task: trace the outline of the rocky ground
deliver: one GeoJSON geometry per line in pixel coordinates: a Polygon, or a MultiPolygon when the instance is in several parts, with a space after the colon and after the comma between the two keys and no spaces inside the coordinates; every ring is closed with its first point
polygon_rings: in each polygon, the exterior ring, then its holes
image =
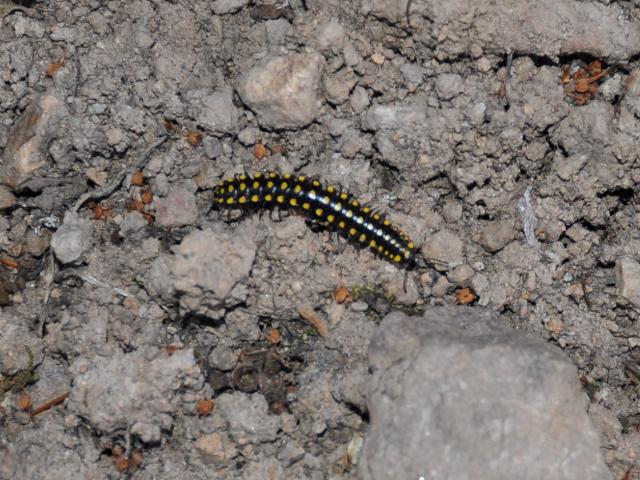
{"type": "Polygon", "coordinates": [[[492,465],[492,478],[640,478],[640,213],[636,205],[640,168],[640,1],[396,0],[253,2],[246,0],[187,1],[0,1],[0,478],[171,478],[288,479],[477,478],[478,465],[492,465]],[[422,259],[412,270],[400,269],[287,212],[248,214],[211,209],[212,189],[222,177],[264,170],[305,173],[339,185],[385,212],[413,238],[422,259]],[[427,470],[420,470],[424,451],[431,452],[427,470]]]}

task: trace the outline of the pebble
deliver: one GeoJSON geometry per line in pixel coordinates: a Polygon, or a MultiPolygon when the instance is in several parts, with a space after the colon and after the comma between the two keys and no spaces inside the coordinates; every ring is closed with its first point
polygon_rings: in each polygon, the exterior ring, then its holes
{"type": "Polygon", "coordinates": [[[464,81],[460,75],[456,74],[442,74],[437,77],[435,84],[435,90],[441,100],[449,100],[455,97],[464,91],[464,81]]]}
{"type": "Polygon", "coordinates": [[[516,237],[516,231],[513,225],[513,221],[505,220],[498,220],[490,223],[482,228],[477,240],[488,252],[493,253],[498,252],[516,237]]]}
{"type": "Polygon", "coordinates": [[[640,306],[640,264],[628,257],[624,257],[616,260],[615,271],[616,287],[619,295],[625,298],[637,306],[640,306]]]}
{"type": "Polygon", "coordinates": [[[188,225],[195,223],[198,217],[198,211],[195,194],[183,187],[177,187],[170,191],[166,198],[161,198],[155,202],[156,216],[156,220],[159,225],[174,227],[188,225]]]}
{"type": "Polygon", "coordinates": [[[463,245],[462,241],[457,234],[447,230],[440,230],[433,235],[423,246],[421,251],[423,256],[434,263],[434,267],[440,271],[447,271],[464,262],[463,245]]]}
{"type": "Polygon", "coordinates": [[[466,283],[470,279],[472,278],[475,272],[471,266],[465,263],[456,267],[450,272],[447,275],[447,279],[454,284],[459,285],[466,283]]]}
{"type": "Polygon", "coordinates": [[[211,3],[210,8],[215,15],[221,15],[233,13],[237,12],[247,5],[249,4],[249,0],[215,0],[211,3]]]}
{"type": "Polygon", "coordinates": [[[262,394],[247,394],[238,392],[220,394],[216,401],[220,414],[228,421],[230,438],[241,445],[252,443],[273,442],[277,437],[277,433],[281,426],[281,419],[277,416],[269,414],[267,402],[262,394]]]}
{"type": "Polygon", "coordinates": [[[243,74],[238,83],[237,90],[242,100],[250,109],[256,113],[259,123],[264,126],[272,128],[300,128],[309,124],[318,116],[319,110],[321,77],[325,62],[323,56],[317,53],[308,53],[302,54],[292,53],[286,56],[269,56],[259,62],[252,68],[243,74]]]}
{"type": "Polygon", "coordinates": [[[65,216],[63,223],[53,235],[51,241],[51,246],[56,257],[61,263],[66,264],[74,262],[80,259],[84,253],[90,250],[93,245],[94,237],[94,228],[93,224],[90,220],[82,218],[76,212],[68,212],[65,216]]]}
{"type": "Polygon", "coordinates": [[[353,91],[350,97],[350,105],[353,110],[356,114],[362,113],[371,103],[366,89],[360,86],[356,86],[353,91]]]}
{"type": "Polygon", "coordinates": [[[14,194],[10,190],[10,189],[3,185],[0,185],[0,210],[8,209],[12,207],[16,204],[17,200],[14,194]]]}
{"type": "Polygon", "coordinates": [[[126,213],[120,225],[119,232],[121,237],[125,238],[130,236],[139,231],[145,227],[149,224],[145,218],[143,214],[137,211],[132,211],[126,213]]]}
{"type": "Polygon", "coordinates": [[[238,451],[234,443],[230,441],[228,437],[224,434],[215,432],[210,434],[204,435],[198,438],[195,443],[195,448],[200,454],[204,462],[208,464],[213,464],[219,467],[227,465],[233,458],[237,456],[238,451]]]}

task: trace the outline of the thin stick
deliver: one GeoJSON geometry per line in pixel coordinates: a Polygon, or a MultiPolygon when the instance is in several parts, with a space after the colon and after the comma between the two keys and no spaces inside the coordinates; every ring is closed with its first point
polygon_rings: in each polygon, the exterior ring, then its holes
{"type": "Polygon", "coordinates": [[[128,174],[133,173],[134,171],[142,169],[147,162],[151,153],[168,139],[168,136],[163,136],[147,147],[138,160],[131,168],[121,171],[114,182],[104,187],[83,194],[76,202],[70,211],[77,212],[88,200],[98,200],[109,196],[117,189],[118,189],[128,174]]]}
{"type": "Polygon", "coordinates": [[[53,399],[46,402],[35,409],[30,413],[30,416],[33,417],[41,413],[50,409],[54,406],[56,406],[60,404],[70,395],[70,391],[67,392],[53,399]]]}

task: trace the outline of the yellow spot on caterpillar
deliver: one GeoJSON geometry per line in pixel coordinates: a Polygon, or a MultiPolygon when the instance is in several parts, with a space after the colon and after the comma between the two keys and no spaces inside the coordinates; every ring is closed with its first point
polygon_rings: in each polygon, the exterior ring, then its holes
{"type": "Polygon", "coordinates": [[[302,189],[303,188],[299,185],[296,185],[294,189],[295,194],[296,193],[299,193],[302,189]]]}
{"type": "Polygon", "coordinates": [[[269,202],[272,201],[273,198],[271,194],[267,194],[266,196],[265,194],[265,201],[269,202]]]}
{"type": "Polygon", "coordinates": [[[331,185],[327,186],[327,190],[330,194],[331,193],[335,192],[335,188],[331,185]]]}
{"type": "Polygon", "coordinates": [[[238,179],[242,181],[246,180],[247,176],[246,178],[246,175],[242,174],[237,178],[240,178],[238,179]]]}
{"type": "Polygon", "coordinates": [[[337,204],[336,202],[334,209],[338,211],[340,211],[342,207],[341,203],[339,201],[337,204]]]}
{"type": "Polygon", "coordinates": [[[238,201],[241,205],[242,204],[246,203],[247,199],[245,196],[240,196],[242,197],[239,197],[238,201]]]}
{"type": "Polygon", "coordinates": [[[308,210],[310,208],[310,204],[306,202],[304,203],[303,204],[303,209],[308,210]]]}
{"type": "Polygon", "coordinates": [[[317,197],[316,191],[312,189],[312,190],[309,191],[308,196],[313,200],[315,200],[317,197]]]}
{"type": "Polygon", "coordinates": [[[345,193],[341,193],[340,196],[341,199],[346,200],[348,199],[348,195],[345,193]]]}
{"type": "Polygon", "coordinates": [[[316,187],[320,187],[321,185],[321,184],[318,180],[314,180],[312,183],[313,186],[316,187]]]}
{"type": "Polygon", "coordinates": [[[340,221],[339,224],[339,228],[344,229],[346,225],[344,221],[340,221]]]}
{"type": "Polygon", "coordinates": [[[262,173],[261,172],[257,172],[254,176],[254,178],[260,178],[262,177],[262,173]]]}
{"type": "Polygon", "coordinates": [[[254,190],[255,189],[258,189],[260,187],[260,183],[258,181],[254,181],[252,186],[254,190]]]}
{"type": "Polygon", "coordinates": [[[410,250],[414,249],[414,245],[411,241],[410,243],[407,244],[409,245],[407,245],[409,249],[412,249],[410,250]]]}
{"type": "Polygon", "coordinates": [[[356,229],[352,227],[352,228],[349,229],[349,235],[353,235],[352,236],[356,234],[357,233],[356,229]]]}
{"type": "Polygon", "coordinates": [[[345,215],[346,215],[347,218],[351,218],[353,216],[353,212],[350,210],[348,210],[345,215]]]}
{"type": "Polygon", "coordinates": [[[383,223],[385,226],[389,226],[391,224],[390,220],[386,219],[385,219],[383,223]]]}
{"type": "Polygon", "coordinates": [[[269,177],[272,178],[277,178],[277,174],[273,172],[269,172],[269,177]]]}
{"type": "Polygon", "coordinates": [[[282,190],[286,190],[288,187],[288,183],[286,182],[282,182],[280,186],[280,187],[282,190]]]}
{"type": "Polygon", "coordinates": [[[290,199],[290,204],[293,206],[297,206],[298,202],[297,203],[297,199],[293,198],[290,199]]]}
{"type": "Polygon", "coordinates": [[[352,204],[353,207],[357,207],[359,206],[359,202],[357,200],[353,200],[351,204],[352,204]]]}
{"type": "Polygon", "coordinates": [[[365,242],[367,237],[366,238],[366,234],[362,233],[359,238],[360,243],[361,242],[365,242]]]}
{"type": "Polygon", "coordinates": [[[284,201],[284,196],[282,195],[278,195],[276,200],[277,200],[278,203],[283,203],[284,201]]]}
{"type": "Polygon", "coordinates": [[[405,251],[404,254],[405,258],[408,258],[406,259],[410,258],[410,253],[407,251],[405,251]]]}
{"type": "Polygon", "coordinates": [[[402,258],[401,256],[397,254],[397,255],[394,256],[393,259],[394,262],[400,262],[402,258]]]}
{"type": "Polygon", "coordinates": [[[323,212],[324,211],[320,208],[319,208],[315,210],[315,214],[320,217],[322,216],[323,212]]]}
{"type": "Polygon", "coordinates": [[[363,210],[364,213],[369,213],[371,209],[368,207],[364,207],[363,210]]]}
{"type": "Polygon", "coordinates": [[[371,240],[369,244],[370,249],[371,248],[375,248],[376,246],[376,242],[375,240],[371,240]]]}
{"type": "Polygon", "coordinates": [[[390,255],[390,254],[388,250],[384,250],[386,251],[384,252],[385,256],[389,257],[390,255]]]}
{"type": "Polygon", "coordinates": [[[227,204],[234,204],[235,202],[234,198],[233,197],[229,197],[226,201],[227,204]]]}
{"type": "Polygon", "coordinates": [[[381,217],[380,216],[379,214],[374,214],[373,217],[375,220],[379,221],[381,217]]]}
{"type": "Polygon", "coordinates": [[[251,197],[251,201],[255,203],[259,202],[259,196],[256,194],[251,197]]]}
{"type": "Polygon", "coordinates": [[[219,203],[224,203],[224,198],[218,198],[217,201],[219,203]]]}
{"type": "Polygon", "coordinates": [[[331,223],[335,220],[335,216],[331,214],[330,213],[327,217],[327,221],[331,223]]]}
{"type": "Polygon", "coordinates": [[[226,184],[227,183],[223,180],[220,180],[218,184],[219,187],[224,187],[226,184]]]}
{"type": "Polygon", "coordinates": [[[326,196],[322,198],[322,203],[326,205],[329,204],[330,200],[329,196],[326,196]]]}
{"type": "Polygon", "coordinates": [[[267,188],[272,189],[274,187],[274,183],[272,181],[268,181],[267,184],[267,188]]]}
{"type": "Polygon", "coordinates": [[[293,176],[289,173],[285,173],[287,174],[284,174],[284,178],[288,180],[289,179],[293,176]]]}
{"type": "Polygon", "coordinates": [[[234,187],[231,183],[228,187],[228,192],[231,193],[234,191],[234,187]]]}
{"type": "Polygon", "coordinates": [[[299,182],[304,182],[306,179],[306,177],[304,176],[299,176],[298,179],[299,182]]]}
{"type": "Polygon", "coordinates": [[[384,249],[382,245],[381,244],[378,248],[378,250],[381,254],[382,253],[384,249]]]}
{"type": "Polygon", "coordinates": [[[240,183],[239,187],[240,191],[244,191],[246,188],[246,184],[244,183],[240,183]]]}

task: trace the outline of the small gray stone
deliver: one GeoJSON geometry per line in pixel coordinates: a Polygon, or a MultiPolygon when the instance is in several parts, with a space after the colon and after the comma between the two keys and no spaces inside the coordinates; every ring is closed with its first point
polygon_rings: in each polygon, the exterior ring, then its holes
{"type": "Polygon", "coordinates": [[[224,371],[229,371],[235,366],[238,360],[238,354],[232,349],[223,345],[219,345],[214,348],[210,352],[207,360],[210,367],[224,371]]]}
{"type": "Polygon", "coordinates": [[[194,118],[199,126],[212,132],[221,133],[233,133],[237,127],[239,115],[239,109],[233,104],[233,93],[231,89],[225,89],[211,93],[209,90],[201,90],[189,91],[186,97],[190,107],[189,110],[190,115],[194,118]]]}
{"type": "Polygon", "coordinates": [[[270,415],[267,402],[262,394],[247,394],[239,392],[221,394],[217,399],[216,403],[221,414],[229,424],[229,434],[234,441],[240,444],[270,442],[277,438],[277,433],[281,426],[280,416],[270,415]]]}
{"type": "Polygon", "coordinates": [[[197,439],[195,443],[195,448],[200,454],[204,462],[208,464],[212,464],[221,467],[227,465],[238,453],[237,449],[234,443],[229,439],[227,435],[216,432],[204,435],[197,439]]]}
{"type": "Polygon", "coordinates": [[[26,320],[3,312],[0,316],[0,374],[8,377],[14,375],[20,371],[28,371],[42,362],[43,358],[43,349],[42,340],[36,335],[35,331],[31,331],[28,326],[26,320]]]}
{"type": "Polygon", "coordinates": [[[454,268],[447,276],[448,280],[457,285],[461,285],[469,281],[475,272],[471,266],[465,263],[454,268]]]}
{"type": "Polygon", "coordinates": [[[447,230],[441,230],[426,240],[422,248],[422,255],[434,263],[435,268],[440,271],[447,271],[464,262],[463,245],[462,240],[454,233],[447,230]]]}
{"type": "Polygon", "coordinates": [[[249,0],[215,0],[211,3],[210,7],[213,13],[217,15],[221,15],[225,14],[234,13],[240,10],[249,3],[249,0]]]}
{"type": "Polygon", "coordinates": [[[372,372],[368,402],[371,424],[361,456],[361,475],[364,480],[394,480],[400,478],[421,478],[471,480],[481,477],[496,480],[578,479],[595,480],[611,480],[611,475],[602,457],[598,434],[586,413],[587,400],[578,381],[575,367],[561,351],[545,342],[506,327],[505,322],[487,311],[461,307],[443,307],[430,309],[421,319],[396,312],[385,317],[369,348],[369,367],[372,372]]]}
{"type": "Polygon", "coordinates": [[[188,235],[177,248],[174,262],[171,267],[173,283],[176,290],[181,294],[180,305],[183,309],[215,318],[220,318],[223,313],[222,306],[236,284],[247,276],[252,266],[256,251],[256,246],[250,235],[243,235],[236,232],[233,236],[209,231],[197,231],[188,235]]]}
{"type": "Polygon", "coordinates": [[[137,211],[132,211],[126,213],[122,222],[119,229],[120,236],[124,237],[128,237],[139,231],[148,225],[147,221],[142,213],[137,211]]]}
{"type": "Polygon", "coordinates": [[[296,128],[308,125],[315,119],[319,112],[319,91],[321,75],[324,67],[324,58],[318,53],[302,54],[292,54],[285,56],[272,56],[265,58],[243,75],[238,84],[237,90],[244,103],[255,112],[261,125],[273,128],[296,128]]]}
{"type": "Polygon", "coordinates": [[[238,134],[238,140],[242,145],[247,146],[253,146],[259,139],[261,134],[260,130],[254,127],[248,127],[241,130],[238,134]]]}
{"type": "Polygon", "coordinates": [[[447,223],[454,223],[460,220],[462,217],[463,210],[460,202],[453,200],[448,200],[444,205],[442,213],[444,218],[447,223]]]}
{"type": "Polygon", "coordinates": [[[351,90],[357,82],[357,79],[354,72],[349,68],[345,68],[335,74],[325,77],[325,92],[327,100],[334,105],[339,105],[345,102],[349,97],[351,90]]]}
{"type": "Polygon", "coordinates": [[[61,263],[66,264],[74,262],[80,259],[84,253],[88,251],[93,245],[94,235],[94,230],[93,223],[89,220],[83,218],[75,212],[68,212],[65,216],[63,223],[57,231],[52,235],[51,246],[56,257],[61,263]]]}
{"type": "Polygon", "coordinates": [[[323,51],[342,48],[346,35],[345,28],[339,23],[337,21],[331,20],[319,26],[316,35],[316,39],[319,51],[323,51]]]}
{"type": "Polygon", "coordinates": [[[516,232],[512,221],[504,220],[495,221],[483,227],[477,240],[489,253],[494,253],[499,251],[515,238],[516,232]]]}
{"type": "Polygon", "coordinates": [[[624,257],[616,260],[615,269],[616,285],[619,295],[625,298],[634,304],[640,307],[640,264],[628,257],[624,257]]]}
{"type": "Polygon", "coordinates": [[[210,136],[206,136],[202,141],[203,150],[205,154],[208,158],[213,159],[217,158],[223,155],[224,151],[222,142],[218,138],[210,136]]]}
{"type": "Polygon", "coordinates": [[[198,212],[196,200],[194,193],[182,187],[178,187],[169,192],[167,196],[156,201],[156,219],[159,225],[174,227],[188,225],[195,223],[198,216],[198,212]]]}
{"type": "Polygon", "coordinates": [[[13,207],[16,203],[16,198],[10,190],[5,186],[0,184],[0,210],[2,210],[13,207]]]}
{"type": "Polygon", "coordinates": [[[435,88],[439,98],[443,100],[449,100],[458,95],[464,91],[464,82],[461,76],[457,74],[443,74],[438,76],[435,83],[435,88]]]}
{"type": "Polygon", "coordinates": [[[353,91],[350,98],[350,104],[354,112],[358,114],[364,111],[370,104],[370,100],[366,89],[360,86],[356,86],[353,91]]]}

